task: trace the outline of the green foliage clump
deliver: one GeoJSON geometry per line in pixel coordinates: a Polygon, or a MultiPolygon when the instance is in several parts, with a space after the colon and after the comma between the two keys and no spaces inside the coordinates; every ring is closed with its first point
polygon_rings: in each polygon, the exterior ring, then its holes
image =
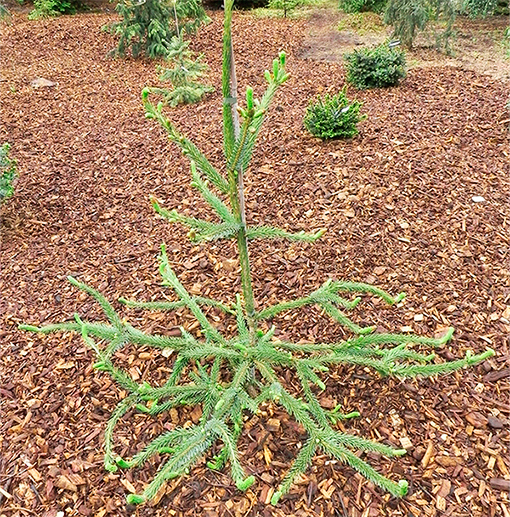
{"type": "Polygon", "coordinates": [[[0,148],[0,204],[13,195],[14,191],[13,182],[18,175],[17,170],[17,163],[14,159],[10,159],[8,155],[10,150],[10,146],[8,143],[4,143],[0,148]]]}
{"type": "Polygon", "coordinates": [[[462,0],[461,4],[461,8],[462,12],[466,14],[472,18],[484,18],[493,14],[498,6],[498,0],[462,0]]]}
{"type": "Polygon", "coordinates": [[[34,8],[30,13],[28,17],[31,20],[48,17],[59,16],[63,14],[75,14],[77,10],[81,5],[81,2],[77,0],[34,0],[34,8]]]}
{"type": "MultiPolygon", "coordinates": [[[[504,32],[503,39],[503,45],[506,51],[506,57],[510,59],[510,27],[507,27],[504,32]]],[[[510,107],[510,102],[509,105],[510,107]]]]}
{"type": "Polygon", "coordinates": [[[119,0],[115,10],[121,15],[122,20],[107,26],[105,30],[120,36],[117,48],[112,52],[120,56],[125,56],[130,49],[133,57],[145,56],[150,58],[154,58],[166,55],[170,49],[172,37],[178,35],[183,31],[190,33],[195,32],[201,23],[208,21],[207,16],[200,0],[145,0],[119,0]]]}
{"type": "Polygon", "coordinates": [[[9,22],[11,16],[9,11],[6,6],[1,3],[0,4],[0,20],[9,22]]]}
{"type": "Polygon", "coordinates": [[[366,118],[366,115],[360,115],[359,111],[363,103],[356,100],[350,101],[346,95],[346,88],[344,87],[339,93],[333,96],[326,95],[323,99],[319,96],[316,101],[311,101],[307,109],[303,123],[306,129],[313,135],[324,140],[328,139],[347,138],[351,138],[358,133],[357,124],[366,118]]]}
{"type": "Polygon", "coordinates": [[[442,30],[436,32],[436,44],[438,48],[443,48],[448,49],[448,43],[449,39],[453,33],[453,25],[455,20],[456,8],[456,4],[455,0],[388,0],[384,17],[384,22],[393,27],[393,37],[399,39],[407,48],[411,48],[418,31],[424,31],[431,21],[438,25],[442,26],[442,30]]]}
{"type": "Polygon", "coordinates": [[[297,8],[303,5],[306,0],[269,0],[267,6],[271,9],[282,11],[285,18],[297,8]]]}
{"type": "Polygon", "coordinates": [[[393,86],[398,84],[399,80],[406,76],[406,62],[405,55],[403,51],[384,44],[370,49],[369,48],[357,50],[345,56],[347,73],[346,79],[358,89],[379,88],[393,86]]]}
{"type": "Polygon", "coordinates": [[[170,43],[170,47],[167,54],[166,59],[174,64],[173,68],[160,68],[161,73],[160,78],[161,81],[170,81],[173,87],[171,90],[160,88],[155,88],[151,89],[152,92],[162,94],[165,103],[173,107],[179,104],[189,104],[199,102],[205,94],[214,90],[212,86],[204,85],[196,81],[201,78],[208,67],[202,61],[203,56],[201,55],[196,59],[192,59],[193,54],[189,48],[189,42],[185,41],[178,37],[174,36],[170,43]]]}
{"type": "Polygon", "coordinates": [[[150,101],[150,90],[143,90],[143,100],[147,117],[156,120],[190,160],[192,183],[212,211],[217,222],[188,216],[175,210],[167,210],[153,199],[154,208],[165,219],[189,227],[189,237],[195,241],[230,239],[237,243],[240,268],[240,290],[228,305],[207,297],[191,294],[179,280],[172,268],[164,246],[160,258],[160,272],[165,286],[172,288],[174,301],[146,302],[119,300],[125,306],[152,311],[187,311],[198,321],[199,331],[191,332],[181,327],[180,336],[150,333],[136,328],[126,321],[103,295],[88,285],[69,277],[72,284],[94,298],[103,310],[107,322],[86,321],[76,314],[73,321],[41,327],[21,326],[26,330],[48,333],[66,331],[78,332],[97,357],[95,369],[108,373],[126,394],[111,415],[105,431],[105,468],[111,472],[143,466],[150,458],[159,457],[163,461],[153,480],[146,485],[142,493],[127,495],[128,504],[141,504],[153,499],[166,481],[183,475],[218,446],[220,452],[206,464],[212,469],[222,469],[228,462],[233,480],[239,490],[246,491],[255,481],[240,462],[238,445],[247,415],[257,413],[267,404],[278,405],[302,426],[307,435],[293,462],[270,501],[275,505],[310,465],[316,454],[324,454],[348,465],[374,483],[395,496],[403,496],[407,490],[407,481],[396,482],[383,476],[360,456],[367,451],[397,458],[407,451],[339,431],[338,421],[360,415],[356,410],[343,415],[340,405],[331,410],[321,407],[319,394],[326,389],[328,370],[340,364],[350,364],[385,375],[405,377],[438,375],[478,363],[495,353],[490,349],[479,355],[466,354],[464,358],[449,362],[434,362],[435,356],[419,351],[426,346],[440,347],[452,338],[453,328],[441,340],[406,334],[376,333],[374,327],[361,327],[346,315],[362,301],[354,293],[377,297],[392,305],[402,300],[403,294],[394,298],[377,288],[367,284],[329,280],[304,297],[259,308],[254,298],[248,244],[253,239],[285,239],[314,243],[324,231],[292,233],[275,227],[249,225],[246,221],[243,183],[264,118],[278,87],[287,80],[284,53],[274,60],[272,70],[265,72],[267,87],[263,96],[256,100],[252,88],[247,88],[245,107],[238,106],[231,34],[232,0],[227,0],[225,7],[222,96],[225,167],[218,171],[194,144],[180,133],[163,113],[161,103],[156,106],[150,101]],[[334,343],[294,343],[276,339],[272,321],[279,314],[309,306],[316,306],[346,330],[348,338],[334,343]],[[131,458],[120,457],[119,450],[124,449],[125,439],[116,440],[116,427],[122,421],[139,421],[134,412],[151,418],[182,406],[199,407],[202,413],[197,423],[164,431],[131,458]],[[168,361],[164,371],[169,376],[161,382],[132,379],[128,364],[123,368],[116,352],[127,346],[154,348],[168,361]],[[222,334],[207,313],[211,308],[222,313],[231,330],[222,334]],[[284,381],[286,371],[292,371],[294,381],[291,388],[284,381]]]}
{"type": "Polygon", "coordinates": [[[372,12],[379,13],[384,11],[387,1],[388,0],[340,0],[338,5],[339,9],[348,14],[364,12],[372,12]]]}

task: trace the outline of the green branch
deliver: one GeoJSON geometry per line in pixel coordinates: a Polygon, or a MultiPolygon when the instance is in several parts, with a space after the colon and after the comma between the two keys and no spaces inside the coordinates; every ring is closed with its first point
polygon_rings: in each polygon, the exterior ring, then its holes
{"type": "MultiPolygon", "coordinates": [[[[173,311],[179,308],[186,307],[186,303],[182,300],[171,302],[164,301],[146,302],[139,302],[126,299],[121,297],[118,301],[127,307],[141,309],[161,311],[173,311]]],[[[192,298],[197,304],[217,308],[228,314],[235,314],[235,312],[229,307],[215,300],[199,296],[192,296],[192,298]]]]}
{"type": "Polygon", "coordinates": [[[240,228],[240,224],[235,222],[219,223],[214,223],[204,220],[186,216],[181,214],[175,210],[169,211],[161,207],[155,199],[152,199],[152,205],[157,213],[172,223],[180,223],[190,228],[189,237],[195,241],[205,240],[226,239],[232,238],[236,236],[240,228]]]}
{"type": "Polygon", "coordinates": [[[191,161],[191,168],[193,181],[192,186],[196,187],[200,192],[207,203],[211,206],[221,220],[229,224],[235,225],[236,221],[234,216],[228,207],[215,195],[211,192],[207,185],[203,180],[197,170],[195,163],[191,161]]]}
{"type": "Polygon", "coordinates": [[[179,297],[185,302],[187,306],[200,324],[205,334],[210,338],[219,343],[225,343],[223,336],[214,328],[198,305],[180,282],[169,264],[166,252],[166,248],[163,244],[161,247],[160,266],[160,273],[163,278],[163,284],[171,286],[179,297]]]}
{"type": "Polygon", "coordinates": [[[184,155],[194,162],[199,170],[203,172],[207,178],[211,181],[220,192],[224,193],[228,193],[228,183],[216,170],[210,163],[203,153],[188,139],[179,133],[169,119],[162,114],[163,105],[160,103],[156,108],[148,99],[150,92],[150,88],[145,88],[142,92],[142,99],[146,114],[146,118],[157,120],[162,127],[166,130],[169,139],[180,147],[184,155]]]}

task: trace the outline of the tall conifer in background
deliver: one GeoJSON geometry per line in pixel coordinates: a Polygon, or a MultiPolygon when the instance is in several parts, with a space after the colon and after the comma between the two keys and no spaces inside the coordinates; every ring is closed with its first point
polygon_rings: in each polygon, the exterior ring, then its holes
{"type": "Polygon", "coordinates": [[[134,57],[143,56],[153,58],[166,55],[171,46],[172,37],[183,31],[187,33],[193,33],[204,22],[209,21],[207,16],[200,0],[119,0],[115,10],[122,16],[122,20],[107,26],[106,30],[119,36],[119,41],[114,53],[124,57],[130,50],[134,57]]]}
{"type": "Polygon", "coordinates": [[[453,33],[453,25],[455,20],[456,10],[456,4],[455,0],[388,0],[385,11],[384,18],[384,22],[393,27],[393,37],[399,39],[406,48],[411,48],[418,32],[424,31],[430,24],[435,23],[439,26],[435,28],[436,45],[440,48],[448,49],[448,43],[449,39],[453,33]]]}

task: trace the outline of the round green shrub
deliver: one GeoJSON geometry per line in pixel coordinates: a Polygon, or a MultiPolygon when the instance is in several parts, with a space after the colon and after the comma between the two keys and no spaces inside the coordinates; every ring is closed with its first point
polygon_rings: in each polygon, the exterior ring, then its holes
{"type": "Polygon", "coordinates": [[[366,115],[360,115],[359,111],[363,103],[357,100],[351,101],[346,97],[346,87],[337,94],[333,96],[326,95],[323,99],[319,96],[315,102],[311,101],[307,109],[303,123],[305,128],[313,135],[322,139],[351,138],[358,133],[357,124],[366,118],[366,115]]]}
{"type": "Polygon", "coordinates": [[[357,50],[345,56],[347,75],[347,81],[355,86],[359,89],[378,88],[387,87],[397,85],[400,80],[406,76],[406,61],[404,52],[396,48],[390,48],[390,45],[385,44],[374,48],[357,50]]]}

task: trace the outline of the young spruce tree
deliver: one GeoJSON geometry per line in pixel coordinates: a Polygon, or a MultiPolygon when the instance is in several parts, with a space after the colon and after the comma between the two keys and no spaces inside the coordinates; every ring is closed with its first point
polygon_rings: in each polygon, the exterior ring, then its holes
{"type": "Polygon", "coordinates": [[[308,468],[317,452],[343,462],[395,496],[403,496],[408,488],[406,480],[395,482],[383,476],[359,456],[363,451],[374,451],[386,456],[402,456],[406,451],[338,431],[336,422],[359,415],[355,412],[345,415],[338,408],[327,410],[322,407],[315,392],[326,388],[328,368],[345,363],[371,368],[380,374],[403,377],[437,375],[478,363],[493,354],[493,350],[449,362],[434,362],[434,354],[422,354],[414,346],[440,346],[451,339],[453,328],[441,340],[413,335],[376,333],[374,327],[360,327],[345,314],[361,301],[349,295],[358,292],[376,296],[390,304],[401,301],[403,294],[394,298],[377,288],[366,284],[328,280],[316,290],[301,298],[262,308],[255,302],[247,243],[254,239],[284,239],[313,242],[324,232],[292,234],[278,228],[248,225],[246,221],[243,182],[265,114],[278,87],[287,80],[284,53],[275,60],[271,71],[266,71],[267,89],[261,99],[255,99],[253,89],[247,88],[245,108],[238,107],[231,27],[233,0],[227,0],[225,6],[223,61],[223,110],[225,166],[217,170],[191,141],[179,133],[162,112],[162,105],[154,106],[149,99],[150,91],[144,90],[143,99],[147,117],[158,121],[166,131],[170,140],[179,146],[190,161],[193,184],[219,220],[215,223],[168,210],[153,200],[156,211],[171,222],[185,224],[193,241],[232,239],[237,242],[241,272],[241,289],[229,307],[209,298],[192,295],[178,279],[171,266],[164,245],[159,259],[163,283],[174,291],[178,301],[144,302],[121,300],[126,306],[168,312],[185,306],[200,324],[200,336],[182,329],[179,337],[148,333],[129,325],[98,291],[72,278],[71,283],[94,298],[103,309],[108,322],[85,321],[76,314],[74,321],[41,327],[21,326],[25,329],[45,333],[68,331],[78,332],[97,355],[96,369],[107,372],[126,394],[112,414],[105,431],[105,466],[110,472],[142,466],[151,456],[158,455],[164,460],[154,478],[141,493],[127,495],[128,503],[139,504],[152,499],[166,481],[186,473],[218,443],[222,451],[207,464],[211,469],[221,469],[228,462],[235,485],[244,492],[255,482],[255,477],[246,472],[240,461],[238,446],[246,413],[257,413],[263,403],[277,404],[304,427],[307,435],[296,457],[271,500],[275,505],[290,488],[294,480],[308,468]],[[116,425],[135,410],[151,417],[183,405],[201,405],[202,415],[197,424],[165,431],[130,459],[121,457],[116,446],[116,425]],[[351,332],[352,337],[337,343],[293,343],[274,339],[274,327],[265,332],[261,323],[279,314],[310,305],[317,305],[330,317],[351,332]],[[168,378],[162,385],[133,380],[128,370],[117,366],[116,352],[128,345],[158,348],[168,360],[168,378]],[[211,306],[233,316],[237,323],[237,335],[223,335],[208,318],[204,309],[211,306]],[[282,380],[283,370],[291,370],[300,386],[300,392],[290,391],[282,380]]]}
{"type": "Polygon", "coordinates": [[[119,36],[118,46],[113,53],[124,57],[131,50],[133,57],[144,56],[152,58],[166,55],[170,47],[172,37],[183,30],[188,33],[194,33],[202,22],[209,21],[207,16],[200,0],[119,0],[115,9],[121,15],[122,20],[106,26],[106,30],[119,36]],[[174,29],[174,19],[177,24],[174,29]]]}

